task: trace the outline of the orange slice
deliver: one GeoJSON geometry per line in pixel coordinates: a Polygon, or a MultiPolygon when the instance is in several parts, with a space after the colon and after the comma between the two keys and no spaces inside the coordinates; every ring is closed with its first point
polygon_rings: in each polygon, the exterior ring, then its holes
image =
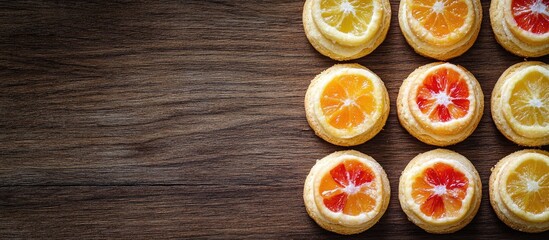
{"type": "Polygon", "coordinates": [[[329,171],[322,179],[319,187],[319,191],[323,199],[324,205],[330,210],[334,212],[341,212],[348,215],[356,216],[364,212],[369,212],[373,210],[376,205],[375,195],[377,186],[374,181],[375,176],[371,168],[356,160],[345,160],[329,171]]]}
{"type": "Polygon", "coordinates": [[[448,217],[455,217],[459,212],[462,206],[462,203],[467,193],[469,181],[467,177],[460,171],[448,164],[439,162],[427,168],[418,176],[417,176],[412,184],[412,196],[414,200],[420,207],[421,212],[427,216],[437,219],[448,217]]]}
{"type": "Polygon", "coordinates": [[[500,189],[500,193],[505,204],[511,211],[524,220],[532,222],[545,222],[549,221],[549,157],[545,155],[537,153],[527,153],[515,161],[511,162],[508,168],[503,174],[501,182],[504,185],[500,189]]]}
{"type": "Polygon", "coordinates": [[[449,68],[440,68],[430,73],[429,73],[417,90],[416,99],[416,103],[422,113],[428,116],[431,121],[436,122],[446,122],[464,117],[468,113],[471,103],[469,99],[469,88],[467,83],[462,77],[460,73],[453,69],[449,68]]]}
{"type": "Polygon", "coordinates": [[[314,20],[321,33],[328,38],[342,45],[349,46],[358,46],[367,43],[371,38],[375,36],[381,24],[383,17],[383,9],[381,0],[314,0],[312,11],[314,20]]]}
{"type": "Polygon", "coordinates": [[[376,101],[372,93],[374,89],[372,81],[363,75],[352,75],[343,75],[335,78],[327,84],[322,94],[322,97],[320,103],[322,110],[329,124],[339,129],[349,129],[355,127],[364,122],[366,118],[370,116],[375,111],[376,101]]]}
{"type": "Polygon", "coordinates": [[[383,83],[380,78],[368,69],[357,64],[337,64],[318,75],[311,83],[306,93],[305,104],[307,120],[317,135],[327,141],[337,145],[348,146],[361,144],[375,136],[381,130],[388,116],[389,104],[388,94],[383,83]]]}
{"type": "Polygon", "coordinates": [[[409,8],[408,15],[411,20],[410,25],[412,30],[416,35],[433,44],[452,44],[458,41],[471,29],[475,14],[472,4],[470,0],[406,0],[409,8]]]}

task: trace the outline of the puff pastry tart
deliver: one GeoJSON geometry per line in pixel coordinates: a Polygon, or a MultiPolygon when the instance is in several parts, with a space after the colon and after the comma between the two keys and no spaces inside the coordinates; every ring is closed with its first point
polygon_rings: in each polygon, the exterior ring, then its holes
{"type": "Polygon", "coordinates": [[[540,146],[549,144],[549,65],[541,62],[524,62],[513,65],[504,72],[496,84],[493,90],[491,100],[491,105],[492,117],[497,127],[503,135],[512,141],[520,145],[529,146],[540,146]]]}
{"type": "Polygon", "coordinates": [[[307,38],[314,48],[322,54],[336,60],[347,60],[359,58],[370,53],[382,43],[387,33],[390,23],[391,12],[389,0],[307,0],[304,5],[303,12],[303,25],[307,38]]]}
{"type": "Polygon", "coordinates": [[[482,8],[479,0],[401,0],[400,4],[398,17],[401,30],[407,41],[418,54],[440,60],[446,60],[460,55],[467,51],[474,43],[479,33],[482,17],[482,8]]]}
{"type": "Polygon", "coordinates": [[[321,73],[314,78],[308,88],[305,98],[305,107],[308,123],[318,136],[333,144],[343,146],[351,146],[361,144],[375,136],[385,124],[389,113],[389,99],[387,91],[381,79],[375,74],[366,68],[358,64],[337,64],[321,73]]]}
{"type": "Polygon", "coordinates": [[[372,157],[356,151],[351,150],[335,152],[317,161],[306,178],[303,196],[306,209],[311,218],[324,229],[341,234],[354,234],[362,232],[373,226],[382,216],[386,210],[390,199],[390,188],[388,179],[383,169],[372,157]]]}
{"type": "Polygon", "coordinates": [[[445,146],[457,143],[467,138],[476,128],[482,116],[484,104],[483,94],[479,84],[473,75],[463,67],[448,63],[437,62],[425,65],[416,69],[402,83],[397,100],[398,117],[402,126],[413,136],[425,143],[438,146],[445,146]]]}
{"type": "Polygon", "coordinates": [[[473,219],[477,212],[481,201],[482,187],[478,173],[471,162],[463,156],[450,150],[438,149],[420,154],[411,160],[402,173],[399,184],[399,198],[402,209],[413,223],[428,232],[437,234],[450,233],[457,231],[464,227],[473,219]]]}
{"type": "Polygon", "coordinates": [[[490,15],[491,25],[497,40],[506,50],[516,55],[526,57],[537,57],[549,54],[549,0],[492,0],[490,7],[490,15]]]}
{"type": "Polygon", "coordinates": [[[497,215],[505,224],[514,229],[525,232],[541,232],[549,230],[549,153],[545,151],[535,150],[522,150],[511,154],[500,160],[493,169],[489,183],[490,202],[497,215]]]}

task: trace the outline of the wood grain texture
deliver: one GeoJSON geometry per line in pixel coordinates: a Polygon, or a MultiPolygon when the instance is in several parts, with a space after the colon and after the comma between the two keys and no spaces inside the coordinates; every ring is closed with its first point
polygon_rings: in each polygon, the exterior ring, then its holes
{"type": "MultiPolygon", "coordinates": [[[[39,239],[80,238],[89,239],[122,238],[145,239],[174,238],[250,238],[291,239],[342,238],[318,227],[307,215],[301,199],[304,179],[316,160],[336,150],[348,149],[329,144],[316,137],[306,122],[303,104],[306,89],[313,76],[336,63],[313,50],[303,32],[301,22],[302,1],[277,0],[253,1],[236,0],[136,1],[30,1],[1,1],[0,6],[0,235],[2,239],[39,239]]],[[[392,0],[392,24],[385,42],[370,55],[355,61],[371,69],[385,81],[391,100],[391,112],[384,130],[368,143],[352,148],[373,156],[385,169],[391,182],[392,196],[388,211],[377,225],[357,237],[380,239],[435,239],[441,236],[427,234],[407,220],[399,205],[396,192],[400,173],[414,155],[433,149],[410,136],[398,123],[395,105],[398,90],[403,79],[416,68],[433,61],[415,54],[406,43],[398,27],[397,15],[398,1],[392,0]]],[[[449,148],[469,157],[480,173],[483,184],[483,197],[479,213],[470,225],[449,237],[459,239],[549,239],[549,234],[525,234],[511,230],[498,220],[488,201],[488,180],[491,167],[502,157],[522,148],[505,139],[497,130],[490,117],[490,93],[500,74],[508,67],[523,60],[505,51],[494,39],[488,16],[489,1],[482,1],[484,14],[481,32],[473,48],[450,62],[462,65],[472,72],[480,82],[485,95],[484,115],[477,130],[465,141],[449,148]]],[[[548,63],[548,57],[536,59],[548,63]]]]}

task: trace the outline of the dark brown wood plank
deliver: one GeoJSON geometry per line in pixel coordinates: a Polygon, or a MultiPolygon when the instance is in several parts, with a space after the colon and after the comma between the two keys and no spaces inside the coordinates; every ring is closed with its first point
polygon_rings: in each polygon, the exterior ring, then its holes
{"type": "MultiPolygon", "coordinates": [[[[309,127],[304,116],[303,99],[310,80],[318,73],[336,63],[316,52],[307,41],[301,26],[302,1],[235,1],[69,1],[13,1],[0,3],[0,166],[0,237],[5,238],[145,238],[338,238],[319,227],[307,216],[301,198],[303,181],[316,160],[336,150],[348,149],[331,145],[316,137],[309,127]]],[[[419,153],[433,149],[410,136],[397,121],[395,102],[401,81],[416,68],[432,61],[415,54],[401,35],[397,19],[398,1],[391,1],[393,14],[391,27],[386,40],[373,54],[355,61],[371,69],[385,81],[391,100],[391,112],[384,130],[371,141],[353,148],[373,156],[383,165],[389,177],[393,193],[388,211],[378,225],[359,236],[390,239],[437,238],[441,236],[427,234],[407,221],[399,206],[396,194],[399,175],[410,159],[419,153]]],[[[490,93],[500,74],[508,67],[523,60],[506,52],[495,41],[489,24],[488,11],[489,1],[483,1],[484,18],[480,35],[472,49],[450,62],[463,65],[477,77],[485,94],[485,112],[478,129],[465,141],[449,148],[466,156],[474,163],[482,178],[484,196],[479,214],[469,226],[451,237],[485,239],[531,238],[548,239],[548,234],[527,235],[513,231],[502,224],[491,210],[487,196],[487,185],[491,167],[502,157],[521,148],[507,140],[497,131],[490,117],[490,93]]],[[[549,57],[537,59],[548,63],[549,57]]]]}

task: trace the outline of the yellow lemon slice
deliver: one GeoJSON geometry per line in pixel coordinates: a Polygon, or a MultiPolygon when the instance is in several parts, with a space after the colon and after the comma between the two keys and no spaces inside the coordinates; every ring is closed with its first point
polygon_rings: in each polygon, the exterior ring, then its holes
{"type": "Polygon", "coordinates": [[[538,153],[534,153],[530,152],[522,155],[517,159],[510,163],[503,175],[500,183],[503,185],[500,189],[500,194],[505,205],[515,214],[524,220],[531,222],[536,222],[541,223],[549,221],[549,156],[538,153]]]}
{"type": "Polygon", "coordinates": [[[322,34],[331,40],[343,45],[350,46],[358,46],[367,43],[371,38],[375,36],[382,22],[384,12],[381,0],[313,0],[312,13],[314,21],[322,34]]]}
{"type": "Polygon", "coordinates": [[[539,65],[528,67],[512,76],[503,87],[503,114],[511,127],[515,132],[525,137],[534,138],[541,138],[549,135],[549,67],[539,65]]]}

